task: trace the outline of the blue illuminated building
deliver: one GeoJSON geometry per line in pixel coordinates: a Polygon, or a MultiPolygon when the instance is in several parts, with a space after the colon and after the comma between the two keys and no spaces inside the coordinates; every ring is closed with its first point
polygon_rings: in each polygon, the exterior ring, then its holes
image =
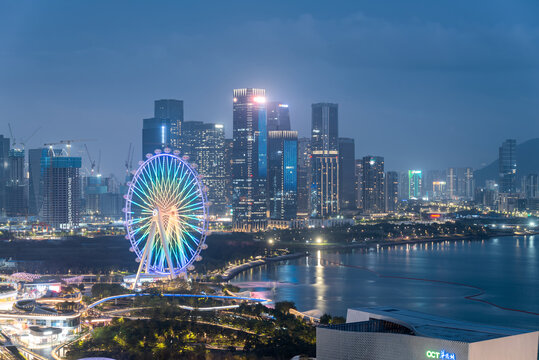
{"type": "Polygon", "coordinates": [[[268,184],[269,206],[270,218],[274,219],[289,220],[296,218],[297,212],[297,170],[298,148],[298,136],[297,131],[270,131],[268,134],[268,184]]]}

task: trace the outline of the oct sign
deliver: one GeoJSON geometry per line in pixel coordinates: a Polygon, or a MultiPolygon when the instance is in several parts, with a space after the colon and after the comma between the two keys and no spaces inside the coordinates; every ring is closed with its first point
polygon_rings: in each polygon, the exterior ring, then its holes
{"type": "Polygon", "coordinates": [[[426,351],[426,357],[429,359],[437,359],[452,360],[456,360],[456,356],[454,353],[450,353],[443,350],[437,351],[430,350],[426,351]]]}

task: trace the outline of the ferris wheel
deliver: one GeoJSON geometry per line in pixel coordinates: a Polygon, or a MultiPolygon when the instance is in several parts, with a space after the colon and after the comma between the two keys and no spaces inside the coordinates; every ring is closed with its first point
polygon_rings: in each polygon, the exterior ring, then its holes
{"type": "Polygon", "coordinates": [[[163,152],[157,149],[154,155],[148,153],[146,161],[141,162],[132,179],[128,184],[128,192],[124,197],[126,201],[125,216],[126,237],[131,243],[130,251],[134,252],[140,262],[133,287],[137,285],[141,272],[159,275],[168,275],[171,279],[178,275],[194,269],[193,261],[201,261],[200,250],[207,248],[205,241],[208,227],[207,212],[206,189],[194,167],[189,165],[186,160],[179,157],[179,152],[175,151],[171,154],[168,148],[163,152]]]}

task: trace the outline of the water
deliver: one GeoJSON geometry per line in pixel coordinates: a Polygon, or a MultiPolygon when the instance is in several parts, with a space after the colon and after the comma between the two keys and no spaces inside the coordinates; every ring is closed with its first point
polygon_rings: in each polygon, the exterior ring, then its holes
{"type": "Polygon", "coordinates": [[[469,295],[476,294],[478,290],[462,286],[405,279],[385,278],[378,275],[411,277],[468,284],[486,290],[480,298],[501,306],[539,313],[539,236],[523,237],[504,237],[475,241],[438,242],[404,246],[396,246],[368,251],[361,249],[342,251],[312,251],[309,257],[251,269],[237,276],[232,282],[241,287],[278,301],[287,300],[294,301],[300,311],[318,310],[322,313],[345,316],[347,308],[373,306],[392,306],[430,313],[457,319],[503,326],[539,329],[539,316],[500,309],[490,305],[465,299],[469,295]],[[366,267],[377,273],[370,272],[360,268],[339,266],[338,263],[355,266],[366,267]]]}

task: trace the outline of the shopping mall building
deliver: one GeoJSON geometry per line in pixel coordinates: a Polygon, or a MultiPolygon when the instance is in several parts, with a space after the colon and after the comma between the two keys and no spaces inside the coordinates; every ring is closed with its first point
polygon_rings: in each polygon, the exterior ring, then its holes
{"type": "Polygon", "coordinates": [[[539,331],[524,330],[469,323],[401,309],[386,307],[349,309],[347,313],[347,323],[338,325],[323,326],[317,327],[317,360],[363,359],[378,360],[412,359],[419,360],[441,359],[446,360],[538,360],[538,351],[539,331]]]}

